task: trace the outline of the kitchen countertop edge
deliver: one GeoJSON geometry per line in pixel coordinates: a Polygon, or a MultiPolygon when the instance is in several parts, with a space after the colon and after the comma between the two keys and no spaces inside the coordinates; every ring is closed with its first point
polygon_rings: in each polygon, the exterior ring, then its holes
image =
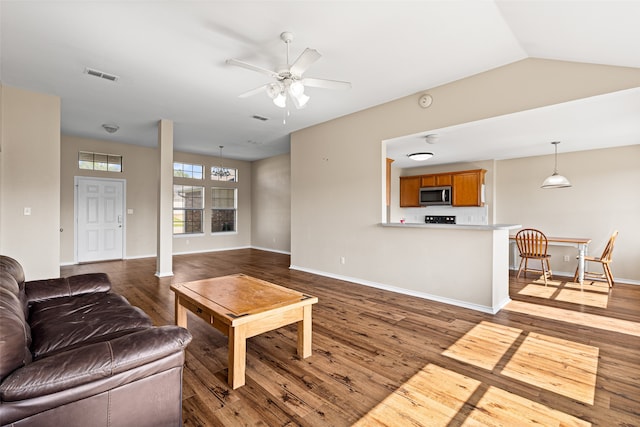
{"type": "Polygon", "coordinates": [[[509,230],[522,228],[522,225],[516,224],[501,224],[485,225],[439,224],[409,223],[379,223],[380,226],[385,227],[408,228],[421,228],[444,229],[469,230],[509,230]]]}

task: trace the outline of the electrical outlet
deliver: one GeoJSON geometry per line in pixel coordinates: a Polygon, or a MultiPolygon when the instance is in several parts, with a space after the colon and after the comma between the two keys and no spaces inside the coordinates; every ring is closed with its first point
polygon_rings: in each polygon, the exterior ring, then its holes
{"type": "Polygon", "coordinates": [[[570,260],[570,256],[568,255],[564,255],[564,259],[563,257],[564,262],[569,262],[570,260]]]}
{"type": "Polygon", "coordinates": [[[343,255],[341,258],[340,256],[340,262],[343,266],[346,262],[346,259],[343,255]]]}

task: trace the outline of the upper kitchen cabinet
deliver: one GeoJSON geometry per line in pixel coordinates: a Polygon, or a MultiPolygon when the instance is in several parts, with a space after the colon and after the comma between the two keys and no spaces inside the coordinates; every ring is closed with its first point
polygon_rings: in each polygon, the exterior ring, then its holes
{"type": "Polygon", "coordinates": [[[452,173],[452,206],[484,206],[483,194],[484,178],[487,171],[483,169],[452,173]]]}
{"type": "Polygon", "coordinates": [[[420,207],[419,197],[421,182],[421,176],[406,176],[404,177],[400,177],[400,207],[420,207]]]}
{"type": "Polygon", "coordinates": [[[421,187],[446,186],[452,186],[452,174],[447,173],[445,174],[441,174],[421,175],[421,187]]]}
{"type": "Polygon", "coordinates": [[[486,170],[483,169],[454,172],[400,177],[400,207],[420,207],[420,188],[425,187],[430,187],[451,186],[452,190],[452,196],[451,205],[455,207],[484,206],[484,199],[483,195],[486,170]]]}

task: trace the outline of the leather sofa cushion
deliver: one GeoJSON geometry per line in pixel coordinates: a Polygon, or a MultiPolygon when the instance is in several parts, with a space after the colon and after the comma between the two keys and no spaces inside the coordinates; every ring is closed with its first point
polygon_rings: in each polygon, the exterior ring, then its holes
{"type": "Polygon", "coordinates": [[[130,305],[124,297],[113,293],[94,293],[88,294],[57,298],[31,304],[29,320],[32,337],[31,351],[35,359],[80,345],[103,341],[119,336],[128,331],[152,326],[152,320],[140,309],[130,305]]]}
{"type": "Polygon", "coordinates": [[[67,278],[59,278],[43,280],[28,281],[25,285],[26,297],[30,303],[56,298],[84,294],[99,292],[109,292],[111,289],[111,283],[107,274],[103,273],[90,273],[71,276],[67,278]]]}
{"type": "Polygon", "coordinates": [[[0,287],[0,380],[16,369],[23,366],[31,361],[31,354],[29,350],[29,346],[31,342],[30,330],[25,320],[23,306],[19,299],[9,288],[13,285],[18,286],[12,278],[4,278],[3,281],[8,282],[13,280],[13,283],[9,283],[0,287]]]}
{"type": "MultiPolygon", "coordinates": [[[[4,402],[12,402],[44,396],[105,379],[126,372],[133,372],[136,368],[150,366],[151,363],[174,354],[180,354],[192,339],[191,335],[186,329],[175,326],[164,326],[155,328],[149,328],[107,341],[81,347],[38,360],[8,376],[0,386],[0,400],[4,402]]],[[[156,373],[152,371],[144,374],[156,373]]]]}
{"type": "Polygon", "coordinates": [[[18,283],[14,275],[10,271],[5,269],[4,262],[0,266],[0,287],[4,288],[12,293],[17,297],[21,304],[23,311],[25,319],[28,317],[28,305],[24,289],[24,283],[18,283]]]}
{"type": "Polygon", "coordinates": [[[4,255],[0,255],[0,269],[8,273],[13,276],[18,284],[21,288],[24,286],[25,278],[24,272],[22,267],[20,263],[16,260],[10,257],[4,255]]]}

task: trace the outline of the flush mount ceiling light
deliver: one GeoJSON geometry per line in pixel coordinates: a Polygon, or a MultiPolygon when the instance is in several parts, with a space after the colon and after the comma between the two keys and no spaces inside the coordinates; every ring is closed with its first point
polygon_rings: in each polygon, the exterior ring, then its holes
{"type": "Polygon", "coordinates": [[[557,145],[561,142],[555,141],[550,143],[553,144],[555,148],[555,163],[554,170],[553,174],[545,179],[541,187],[542,189],[563,188],[570,187],[572,186],[568,179],[563,176],[558,174],[557,169],[557,145]]]}
{"type": "Polygon", "coordinates": [[[409,154],[406,156],[415,161],[422,161],[430,159],[434,154],[430,152],[419,152],[415,153],[409,154]]]}
{"type": "Polygon", "coordinates": [[[108,133],[112,134],[119,130],[119,126],[115,124],[102,124],[102,126],[108,133]]]}

